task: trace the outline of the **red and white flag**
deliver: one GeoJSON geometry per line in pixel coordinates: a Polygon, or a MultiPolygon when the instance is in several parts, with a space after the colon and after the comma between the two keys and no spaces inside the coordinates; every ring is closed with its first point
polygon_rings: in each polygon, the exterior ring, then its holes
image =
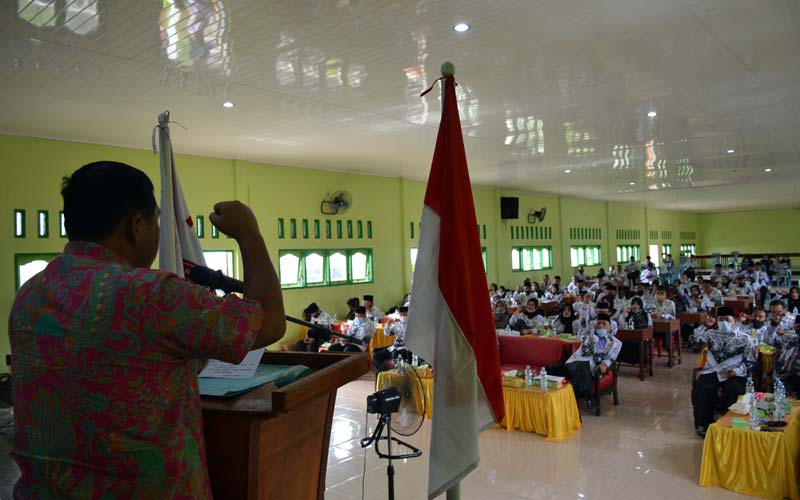
{"type": "Polygon", "coordinates": [[[161,185],[161,203],[159,269],[163,271],[173,272],[184,278],[193,265],[206,265],[204,255],[196,231],[192,217],[189,212],[176,171],[169,130],[169,111],[159,114],[153,140],[153,149],[156,153],[155,135],[157,131],[160,159],[161,185]]]}
{"type": "Polygon", "coordinates": [[[443,77],[442,115],[424,202],[418,251],[411,294],[412,300],[406,336],[407,347],[434,366],[433,419],[430,446],[428,496],[431,500],[454,486],[479,465],[479,432],[504,418],[504,406],[498,348],[491,307],[487,297],[487,286],[474,206],[456,99],[454,76],[443,77]]]}

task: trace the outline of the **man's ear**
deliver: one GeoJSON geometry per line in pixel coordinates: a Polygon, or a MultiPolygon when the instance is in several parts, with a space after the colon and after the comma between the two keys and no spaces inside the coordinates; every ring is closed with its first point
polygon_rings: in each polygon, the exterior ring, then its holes
{"type": "Polygon", "coordinates": [[[145,221],[141,212],[135,212],[128,217],[126,224],[126,233],[131,243],[135,246],[141,242],[142,238],[142,233],[145,221]]]}

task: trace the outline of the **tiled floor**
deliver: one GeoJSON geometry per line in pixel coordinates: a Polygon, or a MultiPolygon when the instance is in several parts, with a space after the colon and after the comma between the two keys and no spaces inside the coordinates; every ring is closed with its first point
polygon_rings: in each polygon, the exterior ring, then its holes
{"type": "MultiPolygon", "coordinates": [[[[481,466],[462,482],[462,499],[616,499],[722,499],[751,498],[723,489],[697,486],[703,442],[694,434],[690,394],[691,371],[697,361],[696,355],[684,353],[683,364],[669,370],[663,361],[657,361],[654,377],[639,381],[633,368],[623,368],[619,384],[620,406],[614,407],[610,396],[604,398],[604,415],[597,417],[582,408],[583,427],[566,441],[559,443],[546,442],[543,437],[530,433],[492,429],[481,434],[481,466]]],[[[329,457],[326,498],[333,500],[360,499],[364,453],[357,442],[365,433],[365,396],[373,391],[373,380],[366,377],[341,389],[338,397],[329,457]]],[[[396,498],[419,500],[426,498],[427,474],[427,453],[421,457],[396,464],[396,498]]],[[[386,463],[376,457],[374,450],[366,451],[365,499],[387,499],[386,463]]],[[[418,434],[408,440],[425,451],[428,446],[430,422],[426,421],[418,434]]],[[[370,414],[369,431],[374,428],[375,418],[370,414]]]]}
{"type": "MultiPolygon", "coordinates": [[[[599,418],[582,409],[583,427],[565,442],[549,443],[540,436],[523,432],[492,429],[481,434],[481,466],[462,483],[462,498],[486,500],[531,499],[671,499],[722,499],[751,498],[718,488],[701,488],[697,484],[703,440],[694,436],[690,399],[691,368],[696,365],[696,355],[684,353],[683,364],[669,370],[663,361],[656,363],[655,376],[640,383],[633,368],[624,368],[619,384],[620,406],[614,408],[610,395],[604,399],[604,413],[599,418]]],[[[362,490],[362,471],[366,462],[364,490],[366,499],[387,499],[386,462],[377,458],[373,449],[361,450],[358,440],[374,428],[375,417],[371,414],[365,427],[365,397],[373,391],[373,378],[366,377],[342,388],[338,395],[328,460],[326,500],[360,499],[362,490]]],[[[396,498],[419,500],[426,498],[427,474],[427,453],[419,458],[396,463],[396,498]]],[[[9,456],[9,442],[0,436],[0,499],[10,499],[11,485],[19,474],[9,456]]],[[[430,422],[426,420],[419,433],[407,440],[426,451],[428,446],[430,422]]],[[[9,418],[1,415],[0,425],[9,418]]]]}

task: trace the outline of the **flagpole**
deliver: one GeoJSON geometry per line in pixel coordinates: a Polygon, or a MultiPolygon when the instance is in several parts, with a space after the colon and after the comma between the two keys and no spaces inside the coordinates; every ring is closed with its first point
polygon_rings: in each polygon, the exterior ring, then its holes
{"type": "Polygon", "coordinates": [[[446,500],[460,500],[461,497],[460,492],[460,482],[456,482],[451,488],[446,491],[446,500]]]}

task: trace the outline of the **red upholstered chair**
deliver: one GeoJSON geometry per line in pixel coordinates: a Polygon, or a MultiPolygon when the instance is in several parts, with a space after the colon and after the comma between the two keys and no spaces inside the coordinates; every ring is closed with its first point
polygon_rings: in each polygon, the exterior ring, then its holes
{"type": "Polygon", "coordinates": [[[611,368],[604,373],[601,377],[595,378],[592,390],[592,397],[594,401],[595,413],[597,416],[601,415],[601,396],[610,393],[613,395],[614,406],[618,406],[619,402],[617,386],[619,363],[615,362],[611,368]]]}
{"type": "Polygon", "coordinates": [[[535,336],[524,336],[523,337],[499,335],[501,369],[505,371],[512,370],[524,370],[525,366],[529,365],[537,371],[543,366],[550,368],[561,365],[563,358],[563,341],[535,336]]]}

